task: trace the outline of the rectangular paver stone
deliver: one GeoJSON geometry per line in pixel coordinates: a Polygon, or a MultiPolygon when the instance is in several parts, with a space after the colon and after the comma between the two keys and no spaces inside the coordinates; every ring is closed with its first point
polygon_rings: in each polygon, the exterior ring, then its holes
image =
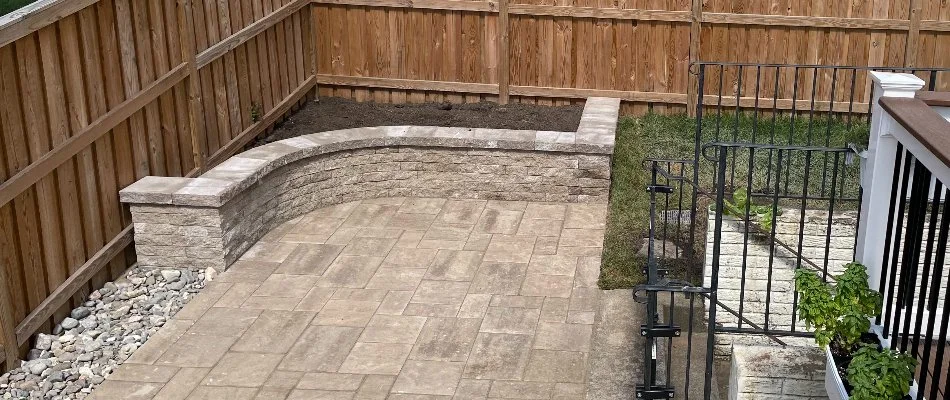
{"type": "Polygon", "coordinates": [[[316,373],[307,373],[301,377],[296,387],[298,389],[332,390],[339,391],[354,391],[358,390],[364,378],[364,375],[354,374],[322,373],[318,372],[316,373]]]}
{"type": "Polygon", "coordinates": [[[403,343],[410,344],[415,343],[426,322],[426,317],[408,316],[376,315],[370,320],[359,339],[360,342],[393,343],[403,343]]]}
{"type": "Polygon", "coordinates": [[[417,394],[450,395],[454,394],[463,369],[463,363],[459,362],[427,361],[409,360],[399,373],[392,389],[392,393],[410,393],[417,394]]]}
{"type": "Polygon", "coordinates": [[[226,354],[208,374],[203,384],[213,386],[258,387],[263,385],[271,373],[281,361],[283,354],[268,354],[231,352],[226,354]]]}
{"type": "Polygon", "coordinates": [[[531,336],[526,335],[491,333],[483,332],[478,335],[471,354],[464,370],[463,377],[477,379],[514,380],[521,380],[528,359],[531,336]]]}
{"type": "Polygon", "coordinates": [[[533,308],[510,308],[490,307],[488,310],[480,328],[480,332],[519,334],[534,334],[536,328],[539,320],[540,310],[533,308]]]}
{"type": "Polygon", "coordinates": [[[232,344],[236,341],[236,337],[229,337],[202,335],[191,333],[185,333],[156,361],[156,365],[168,365],[182,367],[213,367],[217,362],[228,350],[232,344]]]}
{"type": "Polygon", "coordinates": [[[476,251],[440,250],[436,256],[425,275],[426,279],[435,280],[470,281],[473,279],[482,259],[483,253],[476,251]]]}
{"type": "Polygon", "coordinates": [[[478,329],[481,321],[477,319],[461,318],[434,318],[428,319],[410,355],[410,359],[437,361],[465,361],[468,357],[473,344],[478,333],[478,329]]]}
{"type": "Polygon", "coordinates": [[[339,372],[343,373],[372,374],[395,375],[399,373],[409,354],[412,348],[412,344],[372,343],[357,343],[340,367],[339,372]]]}
{"type": "Polygon", "coordinates": [[[332,263],[320,280],[316,282],[317,286],[326,287],[335,287],[360,288],[365,287],[376,272],[383,260],[383,257],[341,255],[332,263]]]}
{"type": "Polygon", "coordinates": [[[360,328],[329,326],[309,326],[304,332],[279,365],[278,369],[283,370],[311,372],[336,372],[344,361],[356,342],[360,332],[360,328]]]}
{"type": "Polygon", "coordinates": [[[519,294],[527,269],[527,264],[523,263],[487,262],[483,262],[480,266],[472,283],[470,293],[500,294],[515,295],[519,294]]]}
{"type": "Polygon", "coordinates": [[[230,350],[241,352],[274,353],[282,354],[288,352],[300,335],[306,328],[314,316],[314,312],[272,311],[264,311],[234,345],[230,350]]]}
{"type": "Polygon", "coordinates": [[[275,272],[281,274],[296,274],[319,275],[323,274],[333,261],[339,255],[344,246],[336,245],[314,244],[299,244],[296,248],[281,265],[275,272]]]}

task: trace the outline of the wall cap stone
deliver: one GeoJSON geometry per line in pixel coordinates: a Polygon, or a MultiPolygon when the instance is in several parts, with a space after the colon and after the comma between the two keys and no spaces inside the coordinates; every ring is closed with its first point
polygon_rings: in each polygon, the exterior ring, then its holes
{"type": "Polygon", "coordinates": [[[271,172],[296,161],[334,152],[375,147],[408,146],[454,148],[465,148],[575,153],[599,155],[613,154],[617,122],[619,115],[620,99],[591,97],[587,99],[577,132],[517,130],[421,126],[394,126],[366,127],[322,132],[286,139],[248,150],[232,157],[196,178],[165,177],[147,176],[121,190],[120,202],[136,204],[160,204],[205,207],[220,207],[271,172]]]}

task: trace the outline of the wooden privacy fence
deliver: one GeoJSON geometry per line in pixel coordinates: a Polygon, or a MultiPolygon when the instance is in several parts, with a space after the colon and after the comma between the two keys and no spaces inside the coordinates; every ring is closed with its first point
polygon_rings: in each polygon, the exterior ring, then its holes
{"type": "MultiPolygon", "coordinates": [[[[696,99],[697,85],[688,65],[698,60],[765,63],[876,66],[950,66],[950,3],[942,0],[490,0],[316,0],[317,78],[321,94],[387,102],[507,100],[556,104],[589,96],[619,97],[628,101],[626,112],[644,112],[650,104],[655,111],[684,112],[696,99]]],[[[869,91],[862,89],[865,110],[869,91]]],[[[939,83],[945,89],[950,81],[939,83]]]]}
{"type": "Polygon", "coordinates": [[[899,66],[945,66],[950,64],[950,5],[944,0],[768,0],[280,0],[42,0],[23,11],[0,18],[0,222],[0,345],[9,369],[36,332],[49,329],[86,295],[133,263],[131,218],[117,200],[117,191],[145,175],[193,176],[233,154],[289,113],[318,88],[321,94],[384,102],[514,100],[554,105],[590,96],[620,97],[635,110],[685,111],[699,90],[688,66],[696,60],[899,66]]]}
{"type": "Polygon", "coordinates": [[[147,175],[192,176],[230,156],[274,124],[313,92],[313,31],[310,0],[44,0],[31,6],[28,13],[17,12],[0,20],[0,172],[0,341],[8,370],[36,331],[47,330],[92,290],[123,271],[134,259],[130,249],[132,230],[130,217],[118,202],[118,190],[147,175]]]}

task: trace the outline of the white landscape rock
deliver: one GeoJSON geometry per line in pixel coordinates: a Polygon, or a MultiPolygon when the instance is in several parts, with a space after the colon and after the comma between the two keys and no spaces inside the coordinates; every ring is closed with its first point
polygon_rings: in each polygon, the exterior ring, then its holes
{"type": "Polygon", "coordinates": [[[189,301],[205,285],[206,273],[187,270],[156,270],[135,267],[114,282],[108,282],[102,288],[91,293],[88,300],[75,309],[56,327],[53,335],[38,334],[26,360],[20,367],[0,376],[0,399],[40,399],[65,400],[84,399],[110,374],[189,301]]]}

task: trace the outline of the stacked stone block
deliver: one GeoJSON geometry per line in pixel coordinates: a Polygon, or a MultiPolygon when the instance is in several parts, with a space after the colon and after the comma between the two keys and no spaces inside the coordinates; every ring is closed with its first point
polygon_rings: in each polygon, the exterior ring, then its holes
{"type": "Polygon", "coordinates": [[[728,400],[819,400],[828,398],[824,385],[825,367],[825,353],[814,346],[808,347],[741,346],[735,346],[731,367],[728,400]]]}
{"type": "Polygon", "coordinates": [[[609,194],[611,162],[619,105],[618,99],[593,98],[588,101],[578,132],[563,132],[403,126],[348,129],[290,138],[250,150],[231,158],[197,178],[147,177],[121,191],[121,201],[131,204],[140,266],[226,269],[267,232],[283,222],[325,206],[362,199],[405,196],[534,201],[606,203],[609,194]]]}

